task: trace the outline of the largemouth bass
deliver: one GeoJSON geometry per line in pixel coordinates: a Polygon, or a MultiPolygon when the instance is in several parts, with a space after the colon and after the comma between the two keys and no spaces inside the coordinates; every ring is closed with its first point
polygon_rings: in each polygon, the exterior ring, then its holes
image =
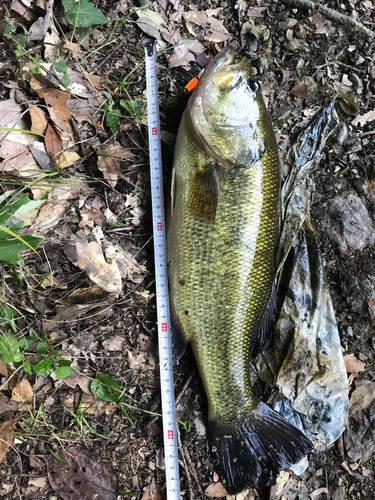
{"type": "Polygon", "coordinates": [[[252,75],[250,62],[245,59],[234,65],[234,50],[229,46],[214,58],[203,74],[182,117],[176,144],[172,177],[170,214],[168,224],[168,257],[172,322],[176,353],[187,340],[191,343],[208,400],[210,437],[219,459],[219,471],[228,493],[233,494],[257,482],[263,468],[284,469],[297,462],[313,448],[306,436],[253,395],[249,375],[249,359],[263,350],[269,342],[275,317],[275,261],[279,232],[280,183],[276,141],[260,90],[252,75]]]}

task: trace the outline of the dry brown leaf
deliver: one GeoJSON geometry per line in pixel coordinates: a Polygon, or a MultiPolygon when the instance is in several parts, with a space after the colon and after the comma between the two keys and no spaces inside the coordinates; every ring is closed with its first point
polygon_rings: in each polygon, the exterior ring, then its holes
{"type": "Polygon", "coordinates": [[[212,42],[221,42],[225,41],[229,38],[230,34],[221,22],[221,21],[212,16],[218,13],[221,8],[217,8],[219,9],[204,11],[194,11],[184,12],[183,16],[185,20],[187,29],[191,35],[195,36],[194,25],[201,26],[205,27],[205,40],[212,42]]]}
{"type": "Polygon", "coordinates": [[[95,224],[102,227],[105,221],[101,208],[103,207],[103,202],[99,196],[95,196],[94,198],[87,199],[84,204],[84,205],[80,210],[80,214],[82,219],[79,224],[80,227],[88,226],[93,228],[95,224]]]}
{"type": "Polygon", "coordinates": [[[121,351],[124,342],[124,338],[118,335],[117,336],[111,339],[103,341],[102,345],[106,350],[111,351],[121,351]]]}
{"type": "Polygon", "coordinates": [[[347,373],[357,373],[365,370],[365,364],[361,361],[355,357],[355,356],[352,352],[351,354],[345,355],[344,358],[345,365],[347,373]]]}
{"type": "Polygon", "coordinates": [[[370,110],[370,111],[364,114],[365,115],[360,115],[355,118],[354,119],[351,123],[355,126],[359,124],[361,127],[367,123],[375,120],[375,110],[370,110]]]}
{"type": "Polygon", "coordinates": [[[8,369],[6,364],[1,360],[0,361],[0,375],[4,376],[6,379],[8,376],[8,369]]]}
{"type": "Polygon", "coordinates": [[[141,500],[162,500],[162,498],[159,486],[156,483],[154,477],[149,485],[143,488],[144,493],[143,494],[141,500]]]}
{"type": "Polygon", "coordinates": [[[87,122],[94,126],[95,126],[97,119],[94,115],[95,109],[89,106],[87,100],[70,99],[68,102],[68,106],[71,114],[78,123],[80,124],[84,122],[87,122]]]}
{"type": "Polygon", "coordinates": [[[64,452],[58,453],[61,459],[69,464],[61,466],[54,458],[49,455],[43,456],[48,472],[48,479],[53,490],[63,499],[76,500],[88,499],[105,500],[113,500],[116,496],[118,485],[117,475],[109,465],[101,461],[99,457],[93,456],[91,452],[85,451],[77,447],[71,447],[64,452]],[[69,489],[67,492],[67,485],[69,485],[69,489]]]}
{"type": "Polygon", "coordinates": [[[227,497],[228,493],[221,482],[217,482],[209,485],[204,492],[206,497],[212,498],[219,497],[217,498],[227,497]]]}
{"type": "Polygon", "coordinates": [[[12,395],[12,400],[16,402],[29,403],[31,402],[34,396],[33,390],[30,384],[27,379],[23,379],[18,382],[17,386],[13,388],[12,395]]]}
{"type": "Polygon", "coordinates": [[[0,171],[7,172],[12,172],[22,177],[32,177],[36,175],[38,170],[41,171],[40,167],[31,154],[27,146],[26,145],[6,140],[0,144],[0,157],[4,158],[3,163],[0,163],[0,171]]]}
{"type": "Polygon", "coordinates": [[[45,132],[45,144],[46,152],[50,154],[52,156],[54,156],[58,154],[62,151],[63,147],[62,141],[54,126],[49,121],[47,128],[45,132]]]}
{"type": "MultiPolygon", "coordinates": [[[[93,395],[86,394],[81,402],[79,399],[80,408],[88,414],[93,415],[98,415],[105,414],[107,415],[117,407],[116,403],[112,402],[107,402],[100,400],[96,399],[93,395]]],[[[67,396],[64,400],[64,405],[70,409],[75,410],[77,406],[77,402],[75,396],[71,394],[67,396]]]]}
{"type": "Polygon", "coordinates": [[[0,428],[0,464],[12,443],[13,445],[13,436],[15,428],[14,423],[11,421],[6,421],[8,422],[3,422],[3,423],[0,428]]]}
{"type": "Polygon", "coordinates": [[[92,380],[86,376],[82,375],[79,375],[73,374],[63,379],[65,384],[69,387],[73,388],[73,389],[78,385],[85,394],[92,396],[92,392],[90,388],[92,380]]]}
{"type": "Polygon", "coordinates": [[[105,253],[108,258],[115,259],[118,264],[121,276],[124,279],[130,280],[134,283],[141,283],[145,277],[147,273],[147,268],[143,265],[138,263],[134,257],[127,251],[122,247],[118,245],[110,245],[109,247],[105,247],[105,253]]]}
{"type": "Polygon", "coordinates": [[[95,89],[99,90],[103,90],[103,88],[101,84],[101,81],[102,77],[98,75],[86,74],[86,76],[90,83],[95,89]]]}
{"type": "Polygon", "coordinates": [[[33,106],[29,109],[31,120],[31,131],[40,134],[44,135],[48,124],[48,119],[45,113],[42,109],[37,106],[33,106]]]}
{"type": "Polygon", "coordinates": [[[28,484],[40,488],[44,488],[47,484],[48,483],[47,478],[41,477],[37,477],[39,478],[30,478],[28,484]]]}
{"type": "MultiPolygon", "coordinates": [[[[64,47],[73,51],[78,54],[80,52],[81,48],[79,45],[68,40],[64,40],[64,44],[63,45],[64,47]]],[[[77,55],[73,53],[73,58],[77,59],[77,55]]]]}
{"type": "Polygon", "coordinates": [[[64,151],[56,158],[54,159],[57,161],[59,168],[63,169],[68,167],[72,165],[77,161],[81,158],[80,157],[76,152],[72,151],[64,151]]]}
{"type": "Polygon", "coordinates": [[[11,9],[19,14],[23,17],[28,21],[32,21],[37,19],[38,16],[35,10],[29,7],[31,6],[26,6],[19,0],[15,0],[12,4],[11,9]]]}
{"type": "Polygon", "coordinates": [[[349,402],[349,416],[353,415],[356,412],[362,409],[368,408],[375,400],[375,382],[371,382],[367,381],[368,382],[361,386],[353,392],[349,402]]]}
{"type": "Polygon", "coordinates": [[[305,98],[309,97],[310,93],[308,88],[306,84],[302,82],[297,83],[290,92],[296,97],[305,99],[305,98]]]}
{"type": "Polygon", "coordinates": [[[117,183],[118,176],[120,173],[120,161],[123,159],[130,158],[134,156],[131,152],[126,150],[122,147],[118,145],[107,144],[103,144],[98,146],[94,148],[98,156],[98,169],[103,172],[103,177],[107,180],[111,187],[115,187],[117,183]]]}
{"type": "MultiPolygon", "coordinates": [[[[102,247],[95,241],[88,242],[78,236],[72,236],[69,246],[75,245],[76,257],[74,264],[75,264],[82,270],[86,271],[91,280],[105,290],[112,293],[120,293],[122,288],[121,277],[117,263],[114,259],[111,264],[107,263],[104,257],[102,247]]],[[[67,254],[67,249],[64,250],[67,254]]]]}
{"type": "Polygon", "coordinates": [[[271,487],[270,494],[270,499],[268,500],[279,500],[284,490],[284,488],[291,474],[290,472],[286,471],[280,471],[277,476],[276,480],[276,484],[271,487]]]}
{"type": "Polygon", "coordinates": [[[188,70],[190,69],[190,62],[195,62],[195,54],[198,54],[204,52],[204,46],[200,42],[193,40],[181,39],[180,44],[175,47],[169,59],[169,67],[171,68],[181,66],[188,70]]]}
{"type": "Polygon", "coordinates": [[[52,108],[49,108],[50,117],[55,124],[58,128],[66,133],[70,138],[72,135],[72,129],[70,123],[71,116],[69,109],[67,105],[68,100],[71,98],[71,94],[63,91],[59,89],[51,88],[42,88],[39,84],[39,89],[35,84],[34,89],[40,97],[44,99],[52,108]]]}
{"type": "Polygon", "coordinates": [[[28,229],[27,233],[30,234],[42,236],[55,227],[59,222],[65,213],[69,206],[69,202],[65,200],[61,200],[57,201],[51,201],[43,205],[40,209],[37,217],[33,223],[28,229]]]}

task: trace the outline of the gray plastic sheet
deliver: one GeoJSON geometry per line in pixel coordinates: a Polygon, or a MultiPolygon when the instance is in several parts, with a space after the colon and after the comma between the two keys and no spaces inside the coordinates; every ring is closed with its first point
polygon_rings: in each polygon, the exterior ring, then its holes
{"type": "MultiPolygon", "coordinates": [[[[347,378],[341,345],[330,294],[325,282],[321,256],[318,250],[309,214],[314,188],[312,172],[318,165],[321,159],[321,152],[327,140],[338,128],[339,120],[335,110],[335,98],[325,108],[318,113],[307,128],[298,136],[287,157],[291,170],[282,188],[282,227],[278,255],[278,271],[279,313],[274,336],[270,345],[255,361],[252,366],[260,378],[273,388],[268,403],[274,403],[275,409],[304,430],[319,451],[331,445],[341,434],[346,427],[348,416],[348,391],[347,378]]],[[[293,469],[296,473],[302,473],[307,467],[306,460],[293,469]]]]}

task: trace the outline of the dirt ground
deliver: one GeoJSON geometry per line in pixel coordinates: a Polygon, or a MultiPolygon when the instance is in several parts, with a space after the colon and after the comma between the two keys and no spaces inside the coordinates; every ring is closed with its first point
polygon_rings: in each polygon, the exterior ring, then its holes
{"type": "MultiPolygon", "coordinates": [[[[165,479],[161,427],[159,386],[147,132],[145,117],[126,114],[119,104],[119,99],[145,100],[145,73],[142,41],[147,36],[134,21],[138,18],[133,13],[127,22],[97,27],[84,43],[86,51],[98,44],[87,56],[85,72],[103,77],[96,93],[113,97],[113,107],[122,113],[115,131],[103,117],[104,108],[85,122],[82,107],[70,151],[78,153],[81,158],[58,174],[68,184],[79,177],[80,186],[78,196],[57,194],[49,210],[58,212],[56,224],[45,215],[29,225],[26,233],[43,236],[38,258],[32,251],[24,252],[23,282],[20,286],[3,265],[4,298],[23,315],[16,321],[18,337],[36,334],[72,363],[74,370],[68,379],[26,372],[12,364],[2,374],[1,421],[15,423],[15,440],[0,464],[0,497],[6,499],[81,499],[75,476],[66,476],[63,490],[54,479],[57,461],[50,457],[73,445],[88,452],[87,457],[97,457],[98,463],[111,467],[117,498],[137,497],[146,500],[165,499],[165,479]],[[106,256],[119,258],[121,292],[101,289],[77,263],[78,244],[100,241],[106,256]],[[112,377],[125,390],[122,399],[125,405],[95,398],[89,386],[98,372],[112,377]],[[134,155],[122,158],[115,185],[108,183],[110,168],[101,167],[98,161],[102,145],[119,146],[134,155]],[[17,402],[11,392],[21,379],[27,379],[33,392],[28,404],[17,402]],[[16,371],[12,384],[6,380],[16,371]],[[102,119],[104,131],[95,123],[102,119]],[[118,84],[126,78],[125,90],[118,84]],[[114,28],[105,42],[100,40],[114,28]],[[44,281],[51,272],[54,279],[44,281]]],[[[151,8],[161,15],[170,33],[162,32],[158,61],[163,160],[167,193],[175,135],[188,96],[183,87],[199,73],[218,48],[231,43],[239,56],[249,57],[269,99],[268,107],[279,144],[281,161],[296,134],[307,125],[313,115],[337,92],[344,92],[356,99],[361,119],[348,115],[340,136],[324,150],[324,157],[314,175],[316,189],[311,213],[335,310],[344,354],[352,354],[364,364],[362,370],[350,376],[350,394],[366,382],[375,383],[375,219],[375,82],[374,38],[353,26],[352,19],[375,31],[375,2],[368,0],[322,0],[320,4],[330,9],[330,13],[313,12],[297,1],[251,0],[234,3],[228,0],[157,0],[151,8]],[[182,39],[189,37],[202,43],[205,51],[190,52],[190,60],[171,65],[172,30],[182,39]],[[216,9],[213,15],[221,24],[195,24],[182,14],[216,9]],[[346,23],[329,15],[333,12],[346,17],[346,23]],[[226,42],[212,41],[222,36],[226,42]]],[[[275,490],[276,474],[264,474],[256,487],[247,494],[246,499],[327,500],[375,499],[375,394],[368,404],[351,416],[342,439],[326,451],[311,456],[308,470],[300,477],[288,474],[280,491],[275,490]]],[[[182,499],[205,499],[205,490],[214,480],[215,463],[207,437],[207,404],[192,353],[189,349],[174,371],[177,417],[181,421],[180,466],[182,499]]],[[[23,107],[42,102],[21,69],[27,63],[15,55],[15,43],[3,36],[0,45],[0,101],[14,100],[23,107]]],[[[93,3],[110,19],[125,18],[133,9],[149,2],[107,1],[93,3]]],[[[60,21],[59,30],[75,43],[89,28],[79,28],[73,37],[60,2],[53,7],[56,18],[60,21]]],[[[21,185],[17,171],[0,173],[3,191],[21,185]]],[[[34,22],[10,10],[17,34],[34,22]]],[[[27,50],[42,57],[46,46],[37,39],[28,41],[27,50]]],[[[89,102],[100,109],[100,102],[90,88],[89,102]]],[[[41,360],[31,348],[30,362],[33,366],[41,360]]],[[[66,64],[76,68],[76,61],[71,57],[66,64]]],[[[28,186],[31,199],[39,195],[28,186]]],[[[114,148],[105,154],[116,156],[114,148]]]]}

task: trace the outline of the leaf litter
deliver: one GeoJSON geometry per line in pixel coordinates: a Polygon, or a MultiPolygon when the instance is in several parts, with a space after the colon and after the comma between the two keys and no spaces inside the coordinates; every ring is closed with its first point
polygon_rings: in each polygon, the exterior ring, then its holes
{"type": "Polygon", "coordinates": [[[62,460],[68,463],[64,466],[60,465],[53,457],[46,455],[42,457],[46,465],[47,469],[48,480],[53,490],[64,500],[107,500],[115,500],[118,483],[117,476],[109,465],[103,462],[98,458],[78,447],[70,447],[64,452],[59,452],[58,456],[62,460]]]}

